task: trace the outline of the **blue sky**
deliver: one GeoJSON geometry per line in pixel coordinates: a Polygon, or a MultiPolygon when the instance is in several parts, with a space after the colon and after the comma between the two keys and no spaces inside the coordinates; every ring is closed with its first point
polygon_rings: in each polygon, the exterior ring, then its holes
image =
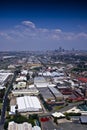
{"type": "Polygon", "coordinates": [[[60,46],[65,49],[72,49],[72,48],[80,50],[83,49],[87,50],[87,4],[86,0],[1,0],[0,3],[0,51],[13,51],[18,50],[16,51],[27,50],[43,50],[56,49],[60,46]]]}

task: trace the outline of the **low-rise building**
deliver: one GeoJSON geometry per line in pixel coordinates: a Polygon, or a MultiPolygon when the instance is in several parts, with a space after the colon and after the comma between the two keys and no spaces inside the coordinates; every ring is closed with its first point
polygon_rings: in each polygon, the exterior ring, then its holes
{"type": "Polygon", "coordinates": [[[26,76],[20,76],[16,78],[16,82],[27,81],[27,80],[26,76]]]}
{"type": "Polygon", "coordinates": [[[27,88],[29,89],[25,89],[13,90],[12,93],[14,96],[19,96],[24,95],[25,96],[34,95],[38,95],[39,93],[39,91],[35,88],[27,88]]]}
{"type": "Polygon", "coordinates": [[[20,81],[22,82],[18,82],[18,83],[13,85],[13,88],[16,89],[22,89],[26,87],[26,82],[20,81]]]}
{"type": "Polygon", "coordinates": [[[64,99],[64,98],[61,92],[60,92],[55,88],[52,86],[48,86],[49,89],[56,99],[58,101],[60,101],[64,99]]]}
{"type": "Polygon", "coordinates": [[[35,77],[34,80],[34,85],[38,88],[42,88],[43,86],[43,88],[48,86],[49,84],[45,79],[44,77],[35,77]]]}
{"type": "Polygon", "coordinates": [[[3,72],[4,73],[0,72],[0,84],[2,84],[7,80],[10,75],[13,75],[13,73],[11,73],[7,72],[9,73],[3,72]]]}
{"type": "Polygon", "coordinates": [[[47,87],[45,88],[40,88],[38,89],[43,97],[45,101],[49,103],[50,102],[51,103],[55,102],[55,98],[48,88],[47,87]]]}
{"type": "Polygon", "coordinates": [[[40,130],[42,129],[38,126],[37,126],[31,127],[33,126],[29,123],[25,122],[21,124],[16,123],[13,121],[11,122],[9,122],[8,129],[9,130],[40,130]]]}
{"type": "MultiPolygon", "coordinates": [[[[30,111],[31,112],[37,112],[42,111],[42,109],[39,99],[35,96],[24,96],[22,97],[17,97],[16,99],[16,103],[18,107],[17,111],[18,109],[18,112],[26,112],[30,111]]],[[[13,112],[11,111],[13,114],[14,110],[13,109],[13,112]]]]}

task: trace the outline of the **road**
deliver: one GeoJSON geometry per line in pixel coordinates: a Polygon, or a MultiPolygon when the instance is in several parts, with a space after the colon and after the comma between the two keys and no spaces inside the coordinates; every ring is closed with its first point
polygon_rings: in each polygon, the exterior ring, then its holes
{"type": "MultiPolygon", "coordinates": [[[[82,104],[84,102],[82,101],[74,103],[69,103],[69,105],[62,108],[57,111],[58,112],[65,112],[72,108],[77,106],[78,104],[82,104]]],[[[44,113],[39,115],[39,117],[43,117],[50,116],[56,111],[52,111],[50,112],[44,113]]]]}
{"type": "Polygon", "coordinates": [[[79,101],[81,102],[70,103],[68,104],[70,105],[66,106],[65,107],[60,109],[59,111],[61,112],[65,112],[70,109],[77,106],[78,105],[83,103],[83,101],[79,101]]]}

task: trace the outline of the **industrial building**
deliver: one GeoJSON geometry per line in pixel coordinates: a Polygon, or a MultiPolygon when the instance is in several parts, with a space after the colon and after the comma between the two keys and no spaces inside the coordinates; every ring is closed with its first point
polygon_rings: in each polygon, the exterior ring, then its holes
{"type": "Polygon", "coordinates": [[[41,111],[42,109],[40,102],[36,96],[25,96],[21,97],[17,97],[17,99],[18,111],[21,112],[34,111],[41,111]]]}
{"type": "Polygon", "coordinates": [[[26,87],[26,82],[25,82],[21,81],[23,82],[18,82],[18,83],[13,85],[13,88],[16,89],[22,89],[26,87]]]}
{"type": "Polygon", "coordinates": [[[65,118],[65,115],[60,112],[55,112],[51,114],[53,115],[52,116],[55,118],[55,117],[58,118],[65,118]]]}
{"type": "Polygon", "coordinates": [[[20,76],[16,78],[16,82],[27,81],[27,80],[26,76],[20,76]]]}
{"type": "Polygon", "coordinates": [[[61,73],[56,71],[50,72],[51,71],[48,71],[44,72],[40,72],[39,74],[40,76],[49,77],[57,77],[64,76],[64,73],[61,73]]]}
{"type": "Polygon", "coordinates": [[[10,75],[13,75],[13,73],[4,73],[6,72],[2,73],[0,71],[0,84],[3,84],[7,79],[10,75]]]}
{"type": "Polygon", "coordinates": [[[24,95],[25,96],[34,95],[38,95],[39,93],[39,91],[35,88],[27,88],[29,89],[24,89],[16,90],[12,90],[12,94],[17,97],[18,96],[24,95]]]}
{"type": "Polygon", "coordinates": [[[45,88],[40,88],[38,89],[46,102],[49,102],[50,100],[50,103],[55,102],[55,98],[48,88],[47,87],[45,88]]]}
{"type": "Polygon", "coordinates": [[[60,92],[55,88],[51,86],[48,86],[49,89],[56,99],[58,101],[60,101],[64,99],[63,95],[60,93],[62,92],[60,92]]]}
{"type": "Polygon", "coordinates": [[[44,77],[35,77],[34,80],[34,85],[38,88],[47,87],[49,84],[44,77]]]}
{"type": "Polygon", "coordinates": [[[22,70],[21,73],[21,75],[27,75],[28,71],[29,70],[22,70]]]}
{"type": "Polygon", "coordinates": [[[58,88],[60,92],[64,95],[71,95],[72,93],[72,89],[70,87],[66,86],[59,86],[56,88],[58,88]]]}
{"type": "Polygon", "coordinates": [[[74,92],[69,96],[68,100],[72,102],[75,101],[83,101],[84,99],[84,97],[79,95],[75,92],[74,92]]]}
{"type": "Polygon", "coordinates": [[[25,122],[21,124],[16,123],[13,121],[11,122],[9,122],[8,129],[9,130],[40,130],[42,129],[38,126],[37,126],[31,127],[33,126],[29,123],[25,122]]]}
{"type": "Polygon", "coordinates": [[[27,86],[26,87],[26,82],[18,82],[18,84],[16,84],[12,87],[16,88],[13,90],[12,91],[13,95],[15,96],[19,96],[23,95],[25,96],[28,95],[26,96],[33,95],[38,95],[39,94],[39,90],[34,86],[34,84],[27,86]],[[18,87],[20,89],[16,89],[18,87]],[[20,84],[19,85],[19,83],[20,83],[20,84]],[[22,83],[22,84],[21,85],[21,83],[22,83]]]}

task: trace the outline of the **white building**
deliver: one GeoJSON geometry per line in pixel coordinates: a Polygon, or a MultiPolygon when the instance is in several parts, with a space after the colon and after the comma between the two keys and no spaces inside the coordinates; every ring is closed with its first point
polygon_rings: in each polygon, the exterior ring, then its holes
{"type": "Polygon", "coordinates": [[[40,130],[42,129],[38,126],[37,126],[31,127],[33,126],[29,123],[25,122],[21,124],[18,124],[13,121],[11,122],[9,122],[8,129],[9,130],[40,130]]]}
{"type": "Polygon", "coordinates": [[[22,70],[21,73],[23,75],[27,75],[28,74],[28,70],[22,70]]]}
{"type": "Polygon", "coordinates": [[[17,77],[16,80],[18,82],[23,81],[27,81],[27,80],[26,76],[19,76],[21,77],[17,77]]]}
{"type": "MultiPolygon", "coordinates": [[[[27,88],[25,89],[26,86],[22,87],[19,85],[19,87],[17,83],[17,86],[14,85],[13,87],[14,87],[14,90],[12,90],[13,95],[15,96],[26,95],[26,96],[37,95],[39,94],[39,90],[34,86],[34,84],[27,86],[27,88]],[[15,89],[16,88],[23,88],[21,89],[15,89]]],[[[21,82],[17,82],[19,83],[21,82]]],[[[25,83],[26,83],[26,82],[25,81],[25,83]]]]}
{"type": "Polygon", "coordinates": [[[34,80],[34,85],[38,88],[42,88],[43,87],[44,88],[48,86],[49,84],[45,79],[44,77],[35,77],[34,80]]]}
{"type": "MultiPolygon", "coordinates": [[[[36,96],[23,96],[23,97],[17,97],[16,101],[18,106],[18,110],[19,112],[27,112],[27,111],[30,111],[31,112],[33,111],[33,112],[36,112],[36,111],[41,111],[42,109],[39,99],[36,96]]],[[[14,113],[14,110],[13,110],[14,113]]],[[[12,106],[11,106],[12,107],[12,106]]],[[[12,109],[11,110],[12,110],[12,109]]],[[[12,111],[11,112],[12,112],[12,111]]]]}
{"type": "Polygon", "coordinates": [[[31,88],[29,89],[23,89],[17,90],[13,90],[12,93],[14,96],[27,95],[25,96],[29,95],[27,96],[32,95],[38,95],[39,93],[39,91],[35,88],[31,88]]]}
{"type": "Polygon", "coordinates": [[[13,75],[13,73],[7,73],[3,72],[5,73],[0,73],[0,84],[1,84],[6,81],[7,78],[11,75],[13,75]]]}
{"type": "Polygon", "coordinates": [[[18,83],[13,85],[13,88],[16,89],[22,89],[26,87],[26,82],[20,81],[22,82],[18,82],[18,83]]]}

